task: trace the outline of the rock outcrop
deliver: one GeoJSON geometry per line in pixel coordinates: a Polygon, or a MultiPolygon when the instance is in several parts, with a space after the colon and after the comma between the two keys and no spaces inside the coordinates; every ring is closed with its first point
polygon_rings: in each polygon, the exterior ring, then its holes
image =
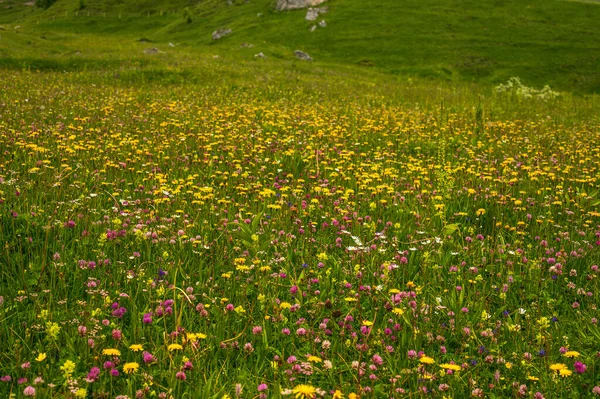
{"type": "Polygon", "coordinates": [[[221,28],[214,32],[213,31],[212,38],[214,40],[218,40],[222,38],[231,34],[232,32],[232,30],[228,28],[221,28]]]}
{"type": "Polygon", "coordinates": [[[276,5],[276,9],[280,11],[289,10],[301,9],[309,7],[313,7],[319,5],[323,3],[328,0],[278,0],[276,5]]]}
{"type": "Polygon", "coordinates": [[[307,61],[311,61],[313,60],[311,56],[306,53],[299,50],[295,50],[294,53],[295,57],[301,60],[307,61]]]}
{"type": "Polygon", "coordinates": [[[320,14],[324,14],[328,11],[328,7],[312,8],[312,7],[307,10],[307,15],[306,13],[305,19],[309,21],[315,21],[318,17],[320,14]]]}

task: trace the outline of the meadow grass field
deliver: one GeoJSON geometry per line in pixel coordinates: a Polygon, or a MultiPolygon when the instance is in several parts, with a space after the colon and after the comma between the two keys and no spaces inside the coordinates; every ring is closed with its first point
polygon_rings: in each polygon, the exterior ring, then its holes
{"type": "MultiPolygon", "coordinates": [[[[267,59],[253,59],[249,50],[211,44],[165,46],[165,42],[138,42],[144,29],[132,27],[127,34],[70,33],[54,18],[73,4],[60,1],[45,11],[14,8],[13,19],[24,18],[23,29],[0,30],[0,398],[295,398],[584,398],[600,396],[600,312],[598,308],[600,251],[600,105],[590,67],[551,79],[552,89],[526,79],[471,82],[469,78],[438,79],[342,63],[339,58],[308,63],[288,58],[288,49],[272,43],[267,59]],[[588,76],[591,86],[568,85],[577,76],[588,76]],[[162,51],[149,57],[142,50],[157,45],[162,51]]],[[[106,11],[87,5],[92,15],[106,11]]],[[[121,2],[117,12],[132,12],[121,2]]]]}

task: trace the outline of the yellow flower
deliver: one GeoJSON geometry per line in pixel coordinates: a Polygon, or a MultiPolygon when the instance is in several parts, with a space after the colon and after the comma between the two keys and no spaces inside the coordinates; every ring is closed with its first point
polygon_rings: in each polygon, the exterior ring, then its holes
{"type": "Polygon", "coordinates": [[[48,335],[51,339],[56,339],[61,329],[61,328],[57,323],[51,322],[47,322],[46,325],[46,331],[48,335]]]}
{"type": "Polygon", "coordinates": [[[580,356],[580,353],[576,351],[566,351],[568,352],[564,353],[564,356],[570,358],[576,358],[580,356]]]}
{"type": "Polygon", "coordinates": [[[186,332],[185,340],[183,341],[192,341],[192,342],[197,340],[197,334],[188,332],[187,334],[186,332]]]}
{"type": "Polygon", "coordinates": [[[246,312],[244,308],[240,305],[238,306],[233,310],[238,314],[242,314],[246,312]]]}
{"type": "Polygon", "coordinates": [[[476,211],[476,216],[480,216],[485,214],[486,213],[485,209],[481,208],[476,211]]]}
{"type": "Polygon", "coordinates": [[[46,353],[39,353],[35,360],[38,362],[41,362],[46,359],[47,356],[46,353]]]}
{"type": "Polygon", "coordinates": [[[571,375],[572,375],[572,371],[566,368],[559,370],[559,375],[563,377],[567,377],[571,375]]]}
{"type": "Polygon", "coordinates": [[[121,353],[118,349],[106,348],[108,349],[104,349],[102,352],[103,355],[112,356],[120,356],[121,354],[121,353]]]}
{"type": "Polygon", "coordinates": [[[416,287],[416,284],[414,282],[410,281],[406,283],[406,287],[409,289],[416,287]]]}
{"type": "Polygon", "coordinates": [[[87,396],[87,390],[84,388],[80,388],[76,391],[75,396],[77,398],[86,398],[87,396]]]}
{"type": "Polygon", "coordinates": [[[328,260],[328,255],[324,252],[323,252],[319,254],[318,253],[317,257],[320,261],[324,261],[328,260]]]}
{"type": "Polygon", "coordinates": [[[373,322],[366,320],[365,319],[362,323],[363,326],[367,326],[368,327],[373,325],[373,322]]]}
{"type": "Polygon", "coordinates": [[[458,365],[456,364],[441,364],[440,367],[444,369],[447,369],[455,371],[460,371],[461,369],[462,368],[458,365]]]}
{"type": "Polygon", "coordinates": [[[423,356],[418,360],[422,363],[427,364],[431,364],[435,363],[435,360],[432,358],[427,356],[423,356]]]}
{"type": "Polygon", "coordinates": [[[311,399],[316,397],[316,389],[310,385],[300,384],[293,389],[292,392],[295,396],[296,399],[306,399],[311,398],[311,399]]]}
{"type": "Polygon", "coordinates": [[[316,356],[309,356],[308,359],[309,362],[313,362],[318,363],[322,362],[322,359],[316,356]]]}
{"type": "Polygon", "coordinates": [[[359,396],[358,395],[354,393],[350,393],[348,397],[350,399],[359,399],[359,396]]]}
{"type": "Polygon", "coordinates": [[[396,307],[391,311],[395,314],[398,315],[403,315],[404,311],[403,309],[396,307]]]}
{"type": "Polygon", "coordinates": [[[513,365],[511,362],[507,362],[506,364],[505,362],[505,366],[507,369],[511,369],[513,365]]]}
{"type": "Polygon", "coordinates": [[[527,379],[531,381],[539,381],[539,378],[534,376],[528,376],[527,379]]]}
{"type": "Polygon", "coordinates": [[[181,350],[183,349],[182,345],[175,343],[168,345],[167,349],[170,351],[181,350]]]}
{"type": "Polygon", "coordinates": [[[76,366],[74,362],[70,360],[66,360],[65,362],[60,368],[66,378],[69,378],[75,370],[76,366]]]}
{"type": "Polygon", "coordinates": [[[333,395],[332,398],[333,399],[343,399],[343,394],[340,390],[336,390],[333,395]]]}
{"type": "Polygon", "coordinates": [[[144,349],[142,344],[131,344],[133,345],[129,346],[129,349],[135,352],[142,351],[144,349]]]}
{"type": "Polygon", "coordinates": [[[131,374],[135,373],[138,369],[139,368],[139,364],[136,362],[128,362],[130,363],[125,363],[125,365],[123,367],[123,371],[127,374],[131,374]]]}
{"type": "Polygon", "coordinates": [[[568,367],[564,364],[561,364],[558,363],[550,365],[550,369],[554,371],[559,371],[563,369],[565,369],[568,367]]]}

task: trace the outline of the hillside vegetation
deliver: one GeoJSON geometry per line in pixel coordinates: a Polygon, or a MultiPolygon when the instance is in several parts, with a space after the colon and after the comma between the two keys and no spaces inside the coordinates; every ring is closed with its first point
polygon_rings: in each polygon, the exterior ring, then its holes
{"type": "Polygon", "coordinates": [[[188,58],[219,55],[233,62],[254,61],[254,54],[261,52],[266,55],[265,68],[276,68],[292,59],[294,49],[302,50],[313,56],[315,65],[332,69],[352,67],[360,71],[370,70],[389,76],[407,76],[448,81],[471,81],[497,84],[517,75],[527,84],[538,88],[548,83],[555,89],[585,93],[599,93],[600,87],[600,34],[600,5],[587,2],[532,0],[523,1],[473,0],[442,1],[436,0],[330,0],[325,4],[330,10],[315,21],[305,21],[306,10],[277,12],[273,0],[227,1],[221,0],[185,1],[146,0],[130,1],[104,0],[58,0],[46,10],[28,5],[20,0],[6,0],[0,13],[0,63],[3,67],[66,70],[103,67],[138,58],[142,65],[162,60],[186,68],[188,58]],[[232,29],[232,34],[217,41],[212,40],[211,32],[224,27],[232,29]],[[143,49],[154,46],[162,52],[155,57],[143,56],[143,49]],[[323,19],[328,26],[309,30],[323,19]],[[244,43],[253,44],[250,48],[240,47],[244,43]]]}

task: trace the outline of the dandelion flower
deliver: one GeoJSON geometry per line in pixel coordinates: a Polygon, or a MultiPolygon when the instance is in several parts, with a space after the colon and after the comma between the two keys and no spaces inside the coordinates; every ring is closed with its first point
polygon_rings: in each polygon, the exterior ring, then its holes
{"type": "Polygon", "coordinates": [[[133,344],[129,346],[129,349],[135,352],[142,351],[144,349],[142,344],[133,344]]]}
{"type": "Polygon", "coordinates": [[[46,359],[47,356],[46,353],[39,353],[37,357],[34,359],[38,362],[41,362],[46,359]]]}
{"type": "Polygon", "coordinates": [[[120,356],[121,354],[121,353],[118,349],[108,348],[106,350],[105,348],[102,352],[103,355],[112,356],[120,356]]]}
{"type": "Polygon", "coordinates": [[[182,345],[175,343],[173,344],[171,344],[166,348],[170,351],[181,350],[183,349],[182,345]]]}
{"type": "Polygon", "coordinates": [[[564,356],[570,358],[576,358],[580,356],[580,353],[576,351],[568,351],[564,353],[564,356]]]}
{"type": "Polygon", "coordinates": [[[550,369],[554,371],[559,371],[563,369],[565,369],[568,367],[565,364],[557,363],[550,365],[550,369]]]}
{"type": "Polygon", "coordinates": [[[571,375],[572,375],[572,371],[566,368],[564,368],[559,370],[559,375],[563,377],[567,377],[571,375]]]}
{"type": "Polygon", "coordinates": [[[130,363],[125,363],[125,365],[123,367],[123,371],[127,374],[131,374],[135,373],[138,369],[139,368],[139,364],[136,362],[128,362],[130,363]]]}
{"type": "Polygon", "coordinates": [[[311,399],[316,397],[316,390],[313,386],[302,384],[300,384],[293,389],[292,392],[295,396],[296,399],[311,399]]]}
{"type": "Polygon", "coordinates": [[[322,362],[322,359],[316,356],[309,356],[308,359],[309,362],[313,362],[318,363],[322,362]]]}
{"type": "Polygon", "coordinates": [[[427,356],[423,356],[418,360],[422,363],[427,364],[431,364],[435,363],[435,360],[432,358],[427,356]]]}
{"type": "Polygon", "coordinates": [[[332,399],[343,399],[343,394],[340,390],[336,390],[333,395],[332,399]]]}
{"type": "Polygon", "coordinates": [[[450,364],[444,363],[446,364],[440,364],[440,366],[441,368],[455,371],[460,371],[461,369],[461,367],[459,365],[455,364],[450,364]]]}

